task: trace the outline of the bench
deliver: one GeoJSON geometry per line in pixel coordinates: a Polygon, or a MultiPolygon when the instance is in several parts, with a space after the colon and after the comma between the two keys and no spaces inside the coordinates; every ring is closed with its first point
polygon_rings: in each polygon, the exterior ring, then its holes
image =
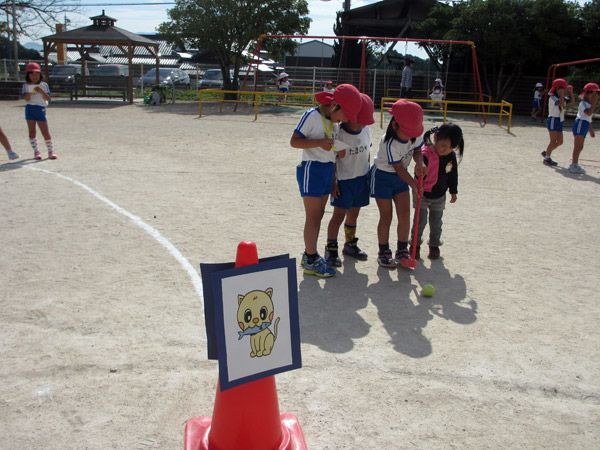
{"type": "Polygon", "coordinates": [[[106,97],[111,98],[122,97],[124,102],[128,100],[128,77],[108,76],[88,76],[84,77],[76,76],[74,85],[70,88],[70,100],[76,100],[80,97],[106,97]]]}

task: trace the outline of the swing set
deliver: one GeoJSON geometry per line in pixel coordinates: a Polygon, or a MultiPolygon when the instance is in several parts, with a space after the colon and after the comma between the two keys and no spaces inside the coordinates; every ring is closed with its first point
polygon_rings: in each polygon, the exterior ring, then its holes
{"type": "MultiPolygon", "coordinates": [[[[575,65],[584,64],[595,62],[599,62],[600,58],[593,58],[589,59],[567,62],[554,64],[549,66],[547,74],[546,89],[549,89],[553,80],[556,79],[556,72],[559,67],[571,66],[575,65]]],[[[542,113],[542,118],[545,116],[547,108],[547,100],[546,102],[547,95],[546,91],[542,113]]]]}
{"type": "MultiPolygon", "coordinates": [[[[453,45],[467,45],[471,47],[473,75],[473,94],[476,101],[483,103],[483,94],[480,77],[475,46],[474,42],[470,41],[441,40],[427,39],[392,38],[388,37],[354,36],[309,36],[287,35],[261,35],[258,40],[255,48],[255,52],[251,62],[243,84],[245,85],[249,73],[251,73],[252,65],[256,64],[257,68],[263,39],[319,39],[322,41],[326,39],[337,40],[341,40],[342,44],[342,49],[346,40],[351,40],[362,41],[362,47],[361,64],[358,88],[360,92],[364,92],[366,88],[366,47],[367,41],[390,42],[405,42],[405,47],[410,42],[426,44],[449,44],[451,49],[453,45]]],[[[254,89],[256,90],[259,77],[255,77],[254,84],[254,89]]],[[[447,71],[446,73],[446,83],[447,81],[447,71]]]]}

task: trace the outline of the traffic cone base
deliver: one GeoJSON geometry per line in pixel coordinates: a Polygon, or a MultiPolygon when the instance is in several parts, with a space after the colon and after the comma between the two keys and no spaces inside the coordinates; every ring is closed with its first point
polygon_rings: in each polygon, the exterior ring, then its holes
{"type": "MultiPolygon", "coordinates": [[[[235,450],[233,449],[216,449],[209,446],[209,436],[212,419],[211,415],[203,417],[197,417],[189,419],[186,423],[184,435],[184,450],[235,450]]],[[[282,440],[278,447],[271,450],[307,450],[305,439],[301,427],[297,418],[294,414],[288,413],[282,413],[280,416],[282,431],[282,440]]]]}

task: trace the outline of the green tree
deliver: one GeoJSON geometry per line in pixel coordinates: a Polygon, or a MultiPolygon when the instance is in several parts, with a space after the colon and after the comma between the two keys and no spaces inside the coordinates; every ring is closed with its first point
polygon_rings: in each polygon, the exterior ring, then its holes
{"type": "MultiPolygon", "coordinates": [[[[579,22],[577,17],[580,8],[577,4],[562,0],[469,0],[451,5],[439,4],[431,11],[428,19],[419,24],[417,28],[419,37],[438,39],[471,41],[475,42],[483,86],[494,100],[508,97],[512,91],[517,80],[524,74],[545,72],[551,62],[566,61],[576,47],[579,22]]],[[[470,57],[468,48],[460,49],[456,46],[453,50],[453,60],[457,56],[464,58],[470,57]]]]}
{"type": "MultiPolygon", "coordinates": [[[[223,73],[224,88],[228,90],[237,90],[239,69],[244,60],[243,53],[249,48],[249,44],[258,39],[261,34],[282,34],[287,35],[307,33],[311,19],[307,17],[309,11],[307,0],[273,0],[266,2],[259,0],[176,0],[176,6],[168,11],[171,21],[162,23],[158,29],[171,43],[180,44],[186,42],[198,47],[210,50],[216,55],[223,73]],[[230,70],[234,71],[233,79],[230,79],[230,70]]],[[[283,48],[290,48],[294,44],[289,40],[285,43],[267,43],[267,47],[275,53],[281,53],[283,48]]]]}

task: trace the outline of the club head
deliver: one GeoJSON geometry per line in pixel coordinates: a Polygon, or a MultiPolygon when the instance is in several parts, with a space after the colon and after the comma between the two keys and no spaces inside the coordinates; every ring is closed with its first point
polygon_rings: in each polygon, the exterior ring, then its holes
{"type": "Polygon", "coordinates": [[[406,268],[413,268],[417,267],[418,263],[416,259],[408,258],[406,258],[401,260],[401,265],[406,268]]]}

